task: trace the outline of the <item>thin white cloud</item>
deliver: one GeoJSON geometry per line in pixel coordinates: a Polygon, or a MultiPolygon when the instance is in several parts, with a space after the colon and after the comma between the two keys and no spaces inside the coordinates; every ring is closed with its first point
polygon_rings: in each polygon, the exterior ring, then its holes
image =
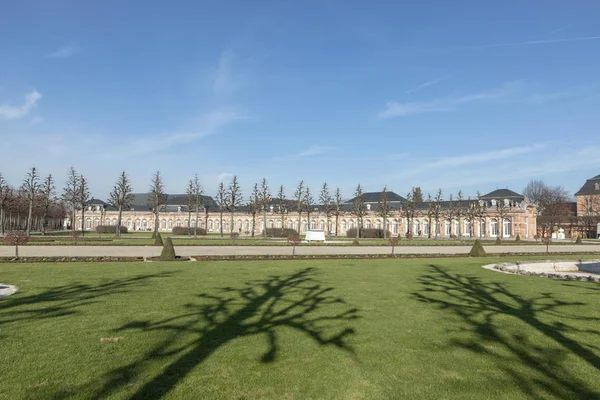
{"type": "Polygon", "coordinates": [[[438,99],[432,101],[400,103],[391,101],[386,104],[386,109],[378,114],[378,117],[382,119],[396,117],[400,117],[414,114],[436,112],[450,111],[455,109],[460,105],[478,102],[494,101],[507,98],[515,94],[522,86],[522,82],[518,81],[505,83],[498,88],[463,96],[438,99]]]}
{"type": "Polygon", "coordinates": [[[75,54],[79,51],[78,47],[73,45],[67,45],[61,47],[55,51],[48,55],[48,58],[64,59],[69,58],[75,54]]]}
{"type": "Polygon", "coordinates": [[[460,166],[487,163],[493,161],[500,160],[538,151],[544,148],[546,144],[534,144],[536,145],[509,148],[481,153],[469,154],[460,156],[443,158],[423,165],[422,168],[437,168],[456,167],[460,166]]]}
{"type": "Polygon", "coordinates": [[[330,152],[334,150],[335,148],[336,147],[326,146],[322,146],[316,145],[308,148],[298,153],[294,156],[299,158],[304,157],[310,157],[312,156],[325,154],[330,152]]]}
{"type": "Polygon", "coordinates": [[[432,80],[423,83],[405,92],[406,94],[410,94],[420,90],[427,87],[432,86],[436,84],[446,80],[453,76],[454,76],[460,71],[455,71],[455,72],[448,74],[432,80]]]}
{"type": "Polygon", "coordinates": [[[161,151],[162,152],[174,146],[194,142],[204,137],[216,134],[224,127],[235,122],[251,119],[246,113],[232,109],[221,109],[209,112],[202,115],[197,119],[196,128],[189,132],[177,132],[155,135],[138,139],[133,139],[126,147],[125,155],[137,155],[161,151]]]}
{"type": "Polygon", "coordinates": [[[555,34],[566,30],[578,24],[578,22],[574,22],[576,23],[570,23],[563,26],[551,32],[551,34],[555,34]]]}
{"type": "Polygon", "coordinates": [[[596,40],[600,40],[600,36],[589,36],[587,37],[568,38],[560,39],[539,40],[533,41],[513,42],[497,44],[483,45],[473,46],[469,46],[447,49],[456,51],[461,50],[472,50],[492,48],[503,47],[527,46],[536,45],[569,42],[589,41],[596,40]]]}
{"type": "Polygon", "coordinates": [[[215,96],[224,96],[229,95],[236,91],[240,84],[239,78],[233,73],[233,67],[234,53],[229,49],[222,52],[219,59],[216,70],[212,86],[213,91],[215,96]]]}
{"type": "Polygon", "coordinates": [[[234,174],[225,172],[220,174],[217,177],[217,182],[221,182],[226,183],[233,178],[234,174]]]}
{"type": "Polygon", "coordinates": [[[34,90],[25,96],[25,102],[22,106],[18,107],[7,105],[0,105],[0,119],[4,119],[8,120],[21,118],[28,114],[36,105],[42,95],[35,90],[34,90]]]}

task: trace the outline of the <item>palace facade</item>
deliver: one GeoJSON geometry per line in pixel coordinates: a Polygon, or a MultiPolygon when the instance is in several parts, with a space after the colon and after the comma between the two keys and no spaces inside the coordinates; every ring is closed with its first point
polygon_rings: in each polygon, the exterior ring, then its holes
{"type": "MultiPolygon", "coordinates": [[[[388,229],[393,236],[404,236],[408,231],[415,237],[499,237],[509,238],[518,235],[523,238],[533,238],[536,233],[536,206],[527,202],[523,196],[507,189],[500,189],[487,194],[476,200],[464,200],[460,202],[442,201],[438,203],[439,211],[436,218],[430,213],[430,202],[408,204],[406,199],[393,192],[387,192],[387,200],[390,212],[384,221],[379,210],[380,192],[363,193],[366,211],[362,219],[362,228],[388,229]],[[478,205],[485,211],[472,221],[464,213],[458,218],[446,212],[459,206],[464,210],[478,205]]],[[[359,221],[352,212],[354,199],[347,200],[341,206],[339,216],[332,215],[328,218],[323,205],[314,205],[308,213],[305,209],[299,216],[295,201],[274,199],[266,205],[266,209],[255,214],[254,223],[251,211],[247,206],[233,212],[233,224],[231,212],[224,210],[222,216],[214,199],[208,196],[202,196],[203,208],[198,218],[193,210],[190,214],[185,201],[185,194],[168,195],[166,204],[159,214],[158,232],[171,232],[176,227],[200,227],[211,233],[227,233],[236,232],[242,235],[262,234],[264,227],[294,229],[303,234],[309,229],[326,231],[331,235],[346,236],[348,230],[359,226],[359,221]]],[[[101,225],[117,226],[118,211],[101,200],[92,200],[86,207],[84,222],[80,209],[76,216],[76,227],[90,231],[101,225]]],[[[154,230],[155,216],[148,206],[148,194],[135,194],[134,207],[122,213],[122,225],[127,227],[129,232],[154,230]]]]}

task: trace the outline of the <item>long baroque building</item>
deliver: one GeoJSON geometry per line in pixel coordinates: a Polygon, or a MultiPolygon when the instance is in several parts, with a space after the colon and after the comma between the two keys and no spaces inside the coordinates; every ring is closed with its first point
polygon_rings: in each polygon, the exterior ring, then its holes
{"type": "MultiPolygon", "coordinates": [[[[499,237],[509,238],[518,235],[524,238],[534,237],[536,233],[536,209],[523,196],[508,189],[498,189],[475,200],[464,200],[460,203],[449,201],[440,201],[437,218],[431,215],[429,202],[415,203],[407,215],[408,201],[394,192],[387,192],[387,200],[390,212],[385,225],[393,236],[405,236],[408,231],[415,237],[499,237]],[[446,212],[457,205],[464,210],[478,205],[485,212],[471,221],[465,213],[457,218],[446,212]]],[[[272,199],[264,210],[256,213],[254,221],[249,207],[242,207],[233,213],[233,224],[230,211],[224,211],[221,217],[217,203],[210,196],[202,196],[203,208],[197,220],[194,212],[189,213],[184,194],[168,195],[166,205],[160,210],[158,232],[170,232],[176,227],[192,227],[196,225],[210,233],[227,233],[236,232],[242,235],[260,234],[264,228],[292,228],[303,234],[309,229],[326,231],[331,235],[346,236],[348,230],[358,226],[358,219],[352,212],[354,199],[347,200],[341,206],[340,215],[327,217],[324,205],[312,206],[309,214],[305,209],[299,216],[296,201],[272,199]]],[[[118,211],[102,200],[91,200],[86,209],[83,221],[81,210],[77,212],[76,221],[77,227],[90,231],[101,225],[117,226],[118,211]]],[[[148,206],[148,194],[134,194],[133,208],[123,212],[122,223],[130,231],[154,231],[155,216],[148,206]]],[[[361,223],[364,228],[384,229],[384,220],[379,211],[381,192],[363,193],[366,211],[361,223]]]]}

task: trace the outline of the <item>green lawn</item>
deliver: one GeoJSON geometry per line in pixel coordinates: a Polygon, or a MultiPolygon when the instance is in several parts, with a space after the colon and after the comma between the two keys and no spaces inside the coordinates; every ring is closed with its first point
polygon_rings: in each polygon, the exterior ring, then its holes
{"type": "Polygon", "coordinates": [[[599,399],[600,389],[600,285],[503,274],[482,269],[480,265],[493,259],[415,259],[411,260],[334,260],[330,261],[96,264],[3,264],[0,282],[19,285],[21,292],[0,301],[0,333],[2,356],[0,367],[0,399],[129,398],[226,399],[599,399]],[[116,343],[101,338],[118,338],[116,343]]]}

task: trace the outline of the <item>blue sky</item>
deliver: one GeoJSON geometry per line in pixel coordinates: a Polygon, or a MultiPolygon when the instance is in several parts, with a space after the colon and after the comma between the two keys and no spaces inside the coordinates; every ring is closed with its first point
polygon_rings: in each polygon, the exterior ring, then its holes
{"type": "Polygon", "coordinates": [[[238,175],[247,196],[253,184],[265,176],[273,188],[283,184],[290,197],[296,184],[303,178],[316,193],[324,180],[349,197],[359,181],[367,191],[378,191],[385,185],[403,196],[413,186],[421,186],[426,193],[442,188],[446,194],[460,190],[469,195],[506,187],[520,192],[530,179],[540,179],[575,192],[585,180],[600,173],[600,51],[599,2],[504,1],[500,2],[465,1],[380,2],[334,1],[101,1],[30,1],[4,2],[0,17],[0,170],[11,183],[19,183],[28,168],[35,164],[43,174],[54,173],[61,187],[71,164],[88,178],[94,197],[105,198],[122,168],[130,174],[136,191],[146,191],[153,171],[162,170],[168,192],[183,192],[188,179],[197,171],[208,195],[214,195],[219,181],[238,175]]]}

